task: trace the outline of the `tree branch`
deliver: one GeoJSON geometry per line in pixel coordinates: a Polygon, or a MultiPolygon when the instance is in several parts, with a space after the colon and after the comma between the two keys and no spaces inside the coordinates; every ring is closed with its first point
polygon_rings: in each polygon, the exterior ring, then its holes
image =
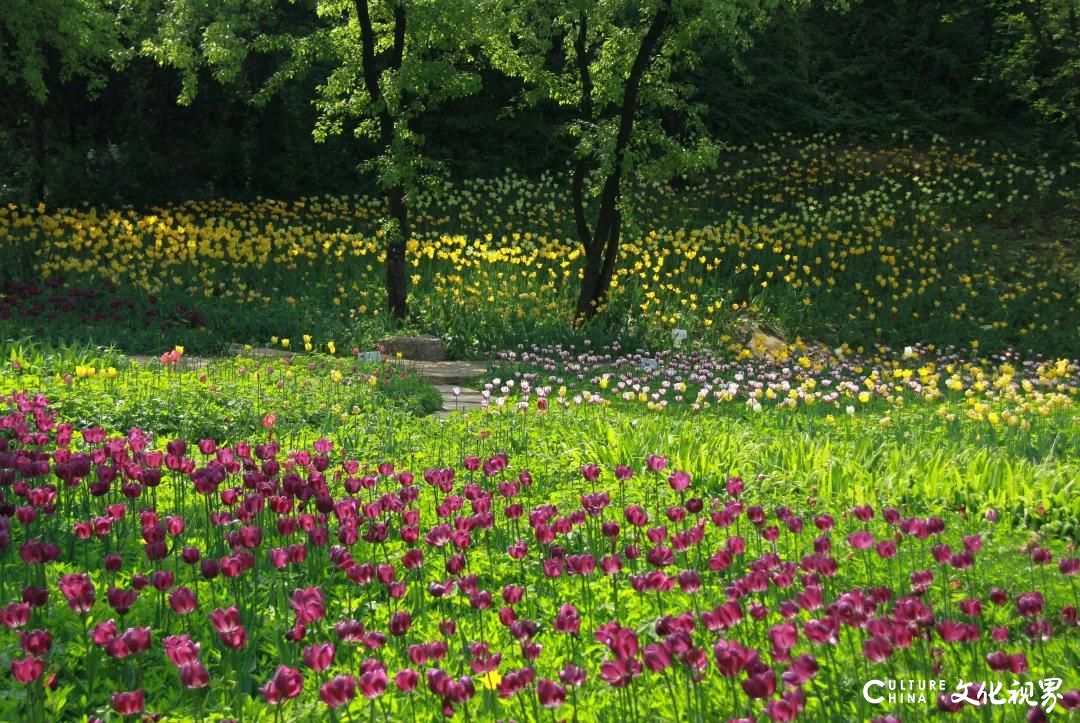
{"type": "Polygon", "coordinates": [[[670,20],[671,10],[671,0],[664,0],[640,44],[624,88],[623,100],[620,112],[619,125],[613,156],[613,164],[601,196],[601,210],[596,232],[596,243],[608,245],[612,237],[612,230],[618,227],[614,220],[618,213],[617,205],[626,153],[632,136],[633,126],[638,103],[640,84],[661,36],[670,20]]]}
{"type": "Polygon", "coordinates": [[[398,2],[394,4],[393,12],[394,20],[393,43],[390,61],[390,68],[395,69],[400,69],[403,59],[405,41],[406,19],[406,12],[404,2],[398,2]]]}
{"type": "Polygon", "coordinates": [[[365,87],[372,102],[376,103],[380,100],[381,94],[379,86],[379,70],[376,64],[375,43],[374,33],[367,0],[354,0],[361,32],[363,75],[365,87]]]}
{"type": "MultiPolygon", "coordinates": [[[[592,121],[592,99],[593,85],[589,66],[590,60],[587,43],[588,25],[586,12],[582,10],[579,17],[578,33],[574,43],[577,67],[580,79],[582,96],[579,109],[582,121],[587,123],[592,121]]],[[[571,199],[579,239],[587,248],[592,242],[592,233],[585,215],[584,202],[584,185],[587,168],[586,159],[580,155],[576,161],[571,184],[571,199]]]]}

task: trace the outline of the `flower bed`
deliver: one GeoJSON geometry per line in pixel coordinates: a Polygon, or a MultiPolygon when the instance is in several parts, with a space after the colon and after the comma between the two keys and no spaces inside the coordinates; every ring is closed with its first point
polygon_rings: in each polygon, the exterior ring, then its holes
{"type": "Polygon", "coordinates": [[[783,408],[812,407],[850,414],[867,404],[878,403],[878,408],[900,407],[911,402],[961,401],[961,409],[941,407],[937,411],[956,417],[957,411],[967,419],[1027,428],[1031,419],[1071,408],[1080,390],[1080,362],[1068,359],[1023,358],[1012,351],[976,360],[955,350],[918,346],[897,353],[884,349],[874,356],[853,353],[848,349],[827,350],[797,342],[774,353],[755,357],[744,346],[738,355],[725,356],[707,349],[688,351],[624,352],[618,344],[598,349],[536,346],[499,352],[500,378],[489,381],[484,390],[496,399],[521,393],[507,377],[526,383],[525,389],[559,390],[560,399],[573,392],[574,401],[615,401],[641,404],[654,411],[676,405],[697,411],[736,401],[757,412],[768,405],[783,408]]]}
{"type": "Polygon", "coordinates": [[[963,711],[953,694],[1027,713],[1031,719],[1079,706],[1076,553],[1047,542],[1025,543],[996,523],[998,513],[918,516],[894,507],[822,510],[812,498],[775,506],[758,497],[759,479],[694,479],[657,454],[608,468],[527,469],[492,449],[464,457],[460,464],[410,471],[387,461],[363,463],[325,437],[290,452],[269,436],[223,446],[209,440],[158,440],[135,428],[122,436],[60,423],[44,397],[10,396],[0,428],[0,658],[9,661],[0,718],[24,720],[150,715],[181,719],[428,719],[440,715],[482,719],[677,720],[755,719],[920,720],[933,711],[963,711]],[[914,689],[911,700],[876,702],[874,680],[944,681],[944,690],[914,689]]]}

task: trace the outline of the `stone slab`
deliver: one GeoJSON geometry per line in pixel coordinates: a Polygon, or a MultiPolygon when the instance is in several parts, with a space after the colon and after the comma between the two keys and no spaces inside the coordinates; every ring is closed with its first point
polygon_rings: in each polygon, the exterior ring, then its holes
{"type": "Polygon", "coordinates": [[[403,360],[401,363],[408,369],[418,374],[435,385],[465,386],[473,380],[489,371],[489,364],[485,361],[421,361],[403,360]]]}
{"type": "Polygon", "coordinates": [[[379,345],[387,358],[394,359],[399,357],[407,360],[430,361],[443,361],[445,357],[445,345],[442,339],[428,335],[410,336],[392,337],[381,341],[379,345]]]}

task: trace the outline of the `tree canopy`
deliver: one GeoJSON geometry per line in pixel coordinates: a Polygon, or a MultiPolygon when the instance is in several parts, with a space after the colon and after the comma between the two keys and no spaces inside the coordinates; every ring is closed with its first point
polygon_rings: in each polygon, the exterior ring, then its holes
{"type": "Polygon", "coordinates": [[[206,67],[220,83],[236,82],[247,69],[249,56],[270,55],[277,64],[251,93],[251,101],[260,105],[293,81],[313,84],[318,115],[312,134],[319,141],[348,132],[371,143],[375,153],[361,165],[361,170],[372,172],[386,195],[388,214],[380,231],[386,242],[388,308],[400,320],[408,315],[404,254],[409,235],[408,204],[428,175],[439,168],[424,154],[424,139],[415,127],[416,120],[445,102],[476,92],[481,87],[473,49],[476,45],[472,32],[477,6],[465,0],[319,0],[300,4],[286,23],[286,13],[274,2],[216,4],[199,0],[173,0],[156,37],[146,42],[145,50],[160,63],[176,67],[184,77],[180,102],[191,102],[198,87],[198,69],[206,67]]]}
{"type": "Polygon", "coordinates": [[[751,44],[753,29],[762,26],[783,0],[654,0],[650,2],[562,2],[494,0],[489,18],[513,18],[505,33],[491,32],[491,60],[505,72],[521,77],[528,85],[533,98],[547,100],[570,110],[563,129],[575,142],[575,159],[570,192],[578,236],[586,257],[576,315],[583,320],[602,310],[612,281],[624,217],[631,210],[623,204],[622,183],[631,172],[648,180],[662,180],[711,165],[718,149],[701,122],[702,109],[684,75],[699,65],[704,51],[716,46],[733,56],[751,44]],[[589,220],[589,205],[595,207],[594,219],[589,220]]]}
{"type": "Polygon", "coordinates": [[[668,181],[710,167],[724,143],[774,131],[877,133],[916,124],[925,130],[1003,127],[1038,115],[1080,140],[1080,61],[1076,0],[933,0],[915,5],[898,0],[811,3],[807,0],[65,0],[8,0],[0,20],[0,86],[13,101],[0,107],[0,159],[9,170],[0,180],[3,199],[64,198],[91,201],[106,186],[116,199],[149,201],[165,195],[270,193],[292,195],[377,187],[386,201],[378,232],[385,249],[387,306],[398,320],[409,315],[404,255],[411,236],[410,207],[422,188],[453,170],[485,173],[511,165],[533,172],[570,166],[566,194],[585,261],[575,318],[584,320],[604,309],[624,229],[634,213],[622,190],[628,182],[668,181]],[[483,91],[485,103],[468,102],[483,91]],[[99,180],[108,165],[110,184],[99,180]]]}

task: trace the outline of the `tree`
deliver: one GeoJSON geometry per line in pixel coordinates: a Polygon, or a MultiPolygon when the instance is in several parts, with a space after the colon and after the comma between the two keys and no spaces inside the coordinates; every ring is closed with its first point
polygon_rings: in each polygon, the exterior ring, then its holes
{"type": "Polygon", "coordinates": [[[88,93],[93,94],[104,88],[109,68],[121,65],[128,56],[124,40],[128,16],[126,5],[108,0],[5,0],[3,11],[0,15],[0,82],[30,100],[32,104],[33,194],[41,201],[46,196],[47,134],[47,104],[55,85],[77,79],[85,82],[88,93]]]}
{"type": "Polygon", "coordinates": [[[693,102],[694,88],[681,80],[683,71],[693,68],[710,45],[717,42],[734,54],[750,44],[752,30],[762,25],[782,0],[668,0],[546,1],[490,0],[487,15],[501,23],[488,31],[491,61],[503,71],[526,80],[531,89],[530,99],[554,102],[570,112],[564,130],[575,140],[576,150],[570,182],[570,196],[578,241],[583,245],[585,261],[574,321],[585,321],[605,308],[617,261],[621,236],[630,211],[622,193],[625,181],[632,173],[645,179],[668,179],[714,163],[718,147],[709,139],[700,120],[702,109],[693,102]]]}
{"type": "Polygon", "coordinates": [[[995,48],[992,64],[999,77],[1011,86],[1015,94],[1052,122],[1064,123],[1071,127],[1075,140],[1080,142],[1080,0],[994,0],[991,4],[995,12],[995,48]]]}
{"type": "Polygon", "coordinates": [[[418,119],[444,102],[476,92],[481,86],[472,51],[476,41],[472,32],[476,6],[468,0],[313,0],[290,7],[272,0],[245,3],[204,0],[171,0],[157,36],[146,44],[146,51],[160,62],[180,69],[184,78],[181,102],[189,102],[197,90],[199,70],[208,67],[219,81],[232,82],[241,77],[251,55],[268,54],[280,62],[251,97],[254,103],[264,103],[289,82],[314,82],[319,117],[313,132],[317,141],[348,131],[373,143],[376,155],[361,166],[363,170],[373,172],[385,195],[388,213],[378,231],[385,238],[387,309],[399,322],[408,316],[405,257],[410,228],[408,209],[410,200],[439,167],[423,155],[424,138],[413,129],[418,119]],[[284,12],[295,15],[287,23],[281,19],[284,12]]]}

